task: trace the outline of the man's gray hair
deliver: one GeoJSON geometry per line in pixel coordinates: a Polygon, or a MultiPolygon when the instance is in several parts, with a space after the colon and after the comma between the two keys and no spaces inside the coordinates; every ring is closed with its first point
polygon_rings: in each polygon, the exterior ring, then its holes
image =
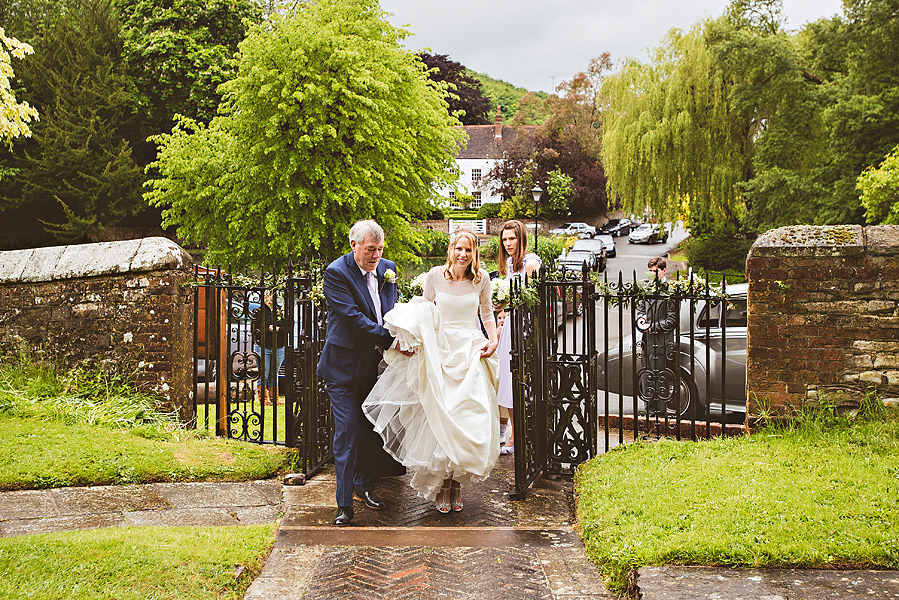
{"type": "Polygon", "coordinates": [[[373,220],[363,220],[355,222],[349,233],[349,240],[358,244],[362,244],[368,239],[372,239],[377,243],[384,242],[384,230],[373,220]]]}

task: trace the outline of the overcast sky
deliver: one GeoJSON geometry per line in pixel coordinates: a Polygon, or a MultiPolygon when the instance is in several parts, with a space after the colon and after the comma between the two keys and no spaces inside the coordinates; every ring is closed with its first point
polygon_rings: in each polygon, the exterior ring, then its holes
{"type": "MultiPolygon", "coordinates": [[[[628,56],[647,62],[649,49],[659,46],[661,38],[672,28],[686,29],[703,18],[721,16],[729,0],[463,0],[444,1],[426,0],[381,0],[381,8],[392,15],[388,18],[393,26],[403,26],[414,35],[406,39],[406,46],[415,50],[429,48],[434,53],[447,55],[471,69],[528,89],[547,91],[587,67],[590,59],[606,51],[610,52],[616,70],[621,58],[628,56]]],[[[782,0],[788,29],[795,30],[807,22],[841,13],[841,0],[782,0]]]]}

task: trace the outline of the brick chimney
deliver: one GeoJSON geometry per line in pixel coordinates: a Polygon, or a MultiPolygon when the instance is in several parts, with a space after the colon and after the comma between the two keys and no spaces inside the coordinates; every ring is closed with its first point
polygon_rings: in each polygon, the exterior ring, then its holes
{"type": "Polygon", "coordinates": [[[496,109],[495,122],[495,139],[499,139],[502,138],[502,118],[501,109],[498,105],[496,109]]]}

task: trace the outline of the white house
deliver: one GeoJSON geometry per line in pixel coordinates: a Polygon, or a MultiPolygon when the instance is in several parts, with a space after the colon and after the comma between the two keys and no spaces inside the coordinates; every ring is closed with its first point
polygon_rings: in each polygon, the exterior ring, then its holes
{"type": "Polygon", "coordinates": [[[450,200],[450,206],[459,207],[453,204],[453,200],[459,192],[471,195],[475,199],[469,207],[475,209],[487,203],[498,203],[503,200],[502,196],[492,192],[484,179],[498,161],[503,158],[505,148],[509,147],[519,135],[533,135],[536,126],[504,126],[499,106],[498,106],[494,125],[472,125],[459,127],[468,135],[467,145],[458,152],[456,159],[459,178],[454,187],[443,187],[438,190],[440,195],[450,200]]]}

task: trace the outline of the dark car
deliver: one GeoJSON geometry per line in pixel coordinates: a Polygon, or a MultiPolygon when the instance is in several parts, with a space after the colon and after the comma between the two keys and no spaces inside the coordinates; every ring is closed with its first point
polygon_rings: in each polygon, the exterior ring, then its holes
{"type": "Polygon", "coordinates": [[[601,272],[605,270],[606,266],[606,245],[602,239],[597,238],[595,239],[580,239],[575,241],[572,247],[572,251],[586,250],[593,253],[597,263],[596,271],[601,272]]]}
{"type": "Polygon", "coordinates": [[[629,234],[633,225],[630,220],[625,218],[619,219],[611,219],[600,227],[599,233],[613,235],[611,236],[616,237],[629,234]]]}
{"type": "MultiPolygon", "coordinates": [[[[679,405],[675,405],[675,394],[671,393],[667,408],[669,414],[678,414],[687,419],[695,414],[700,420],[705,413],[705,403],[711,399],[710,413],[720,415],[723,383],[725,407],[727,413],[746,413],[746,401],[747,284],[736,284],[727,288],[728,296],[722,320],[722,302],[707,304],[703,302],[696,302],[694,333],[691,346],[689,301],[682,301],[680,309],[679,361],[680,373],[679,405]]],[[[626,336],[620,344],[599,356],[597,380],[599,389],[626,396],[634,396],[634,366],[640,369],[643,346],[639,343],[635,359],[633,336],[626,336]]],[[[638,340],[644,335],[638,333],[638,340]]]]}
{"type": "Polygon", "coordinates": [[[560,258],[557,264],[571,270],[578,270],[582,269],[585,262],[589,271],[600,271],[600,266],[593,252],[586,250],[571,250],[564,257],[560,258]]]}
{"type": "Polygon", "coordinates": [[[604,243],[606,250],[606,255],[608,258],[612,258],[616,256],[616,247],[615,242],[613,238],[610,234],[598,234],[594,239],[601,241],[604,243]]]}

